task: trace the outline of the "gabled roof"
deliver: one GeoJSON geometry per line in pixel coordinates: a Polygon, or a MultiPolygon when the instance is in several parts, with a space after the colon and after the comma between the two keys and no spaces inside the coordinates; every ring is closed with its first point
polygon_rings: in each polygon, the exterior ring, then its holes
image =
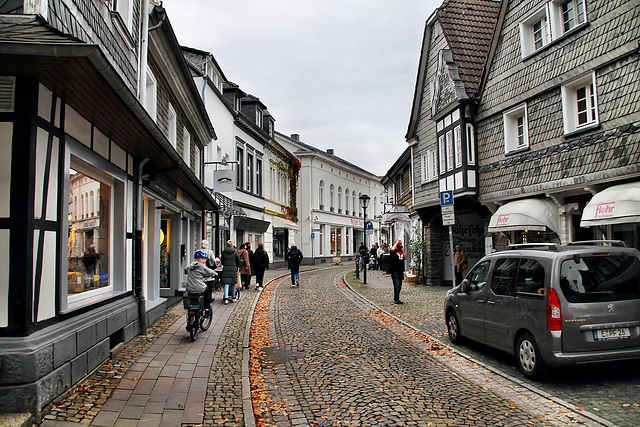
{"type": "Polygon", "coordinates": [[[484,67],[496,24],[500,5],[500,1],[486,0],[445,0],[436,13],[445,37],[453,54],[453,58],[458,66],[458,71],[461,79],[465,85],[466,91],[469,97],[477,96],[484,67]]]}
{"type": "Polygon", "coordinates": [[[500,7],[500,1],[488,0],[445,0],[427,20],[425,27],[411,115],[406,138],[411,139],[415,134],[422,98],[431,46],[431,29],[437,21],[441,28],[456,66],[456,70],[468,98],[476,98],[480,92],[480,86],[497,21],[500,7]]]}

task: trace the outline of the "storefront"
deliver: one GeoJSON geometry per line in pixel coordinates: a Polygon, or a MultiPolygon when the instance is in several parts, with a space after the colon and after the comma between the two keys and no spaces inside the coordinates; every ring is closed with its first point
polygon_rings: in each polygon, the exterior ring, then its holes
{"type": "Polygon", "coordinates": [[[593,227],[597,229],[598,237],[604,239],[622,240],[626,245],[640,249],[640,182],[616,185],[603,190],[594,195],[584,208],[580,225],[582,227],[593,227]]]}
{"type": "Polygon", "coordinates": [[[495,233],[488,249],[504,249],[508,244],[531,243],[560,243],[561,223],[556,205],[552,200],[528,198],[509,202],[498,208],[496,212],[491,216],[488,227],[489,233],[495,233]]]}

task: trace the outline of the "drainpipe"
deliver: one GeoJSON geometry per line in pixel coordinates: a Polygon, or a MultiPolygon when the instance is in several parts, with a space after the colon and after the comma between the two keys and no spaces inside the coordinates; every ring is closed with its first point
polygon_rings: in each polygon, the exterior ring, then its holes
{"type": "Polygon", "coordinates": [[[134,290],[138,305],[138,310],[140,330],[140,335],[146,335],[147,324],[146,307],[146,303],[142,283],[143,257],[143,228],[144,224],[143,217],[143,170],[145,165],[151,159],[145,158],[138,163],[136,178],[136,191],[135,204],[136,208],[135,212],[134,263],[134,290]]]}

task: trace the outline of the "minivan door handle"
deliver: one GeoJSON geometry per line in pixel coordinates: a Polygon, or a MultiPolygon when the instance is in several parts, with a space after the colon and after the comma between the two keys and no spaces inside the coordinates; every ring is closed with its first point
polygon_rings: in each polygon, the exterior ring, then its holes
{"type": "Polygon", "coordinates": [[[485,302],[484,299],[478,299],[476,302],[479,304],[481,304],[485,302]]]}
{"type": "Polygon", "coordinates": [[[495,304],[495,301],[493,301],[489,300],[488,302],[487,300],[487,304],[493,304],[491,305],[495,304]]]}

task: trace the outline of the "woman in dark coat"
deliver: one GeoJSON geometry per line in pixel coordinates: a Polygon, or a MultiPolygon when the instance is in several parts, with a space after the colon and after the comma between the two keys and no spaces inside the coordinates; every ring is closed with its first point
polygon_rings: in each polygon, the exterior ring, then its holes
{"type": "Polygon", "coordinates": [[[254,261],[252,264],[255,272],[257,289],[259,291],[264,288],[264,276],[265,270],[268,270],[269,266],[269,257],[267,253],[264,249],[263,243],[259,243],[258,247],[254,253],[254,261]]]}
{"type": "Polygon", "coordinates": [[[230,300],[235,302],[235,296],[238,273],[238,269],[240,266],[240,258],[237,251],[234,249],[232,240],[227,240],[227,246],[223,251],[220,257],[220,261],[223,267],[222,271],[220,274],[220,281],[224,286],[224,304],[228,304],[230,300]]]}

